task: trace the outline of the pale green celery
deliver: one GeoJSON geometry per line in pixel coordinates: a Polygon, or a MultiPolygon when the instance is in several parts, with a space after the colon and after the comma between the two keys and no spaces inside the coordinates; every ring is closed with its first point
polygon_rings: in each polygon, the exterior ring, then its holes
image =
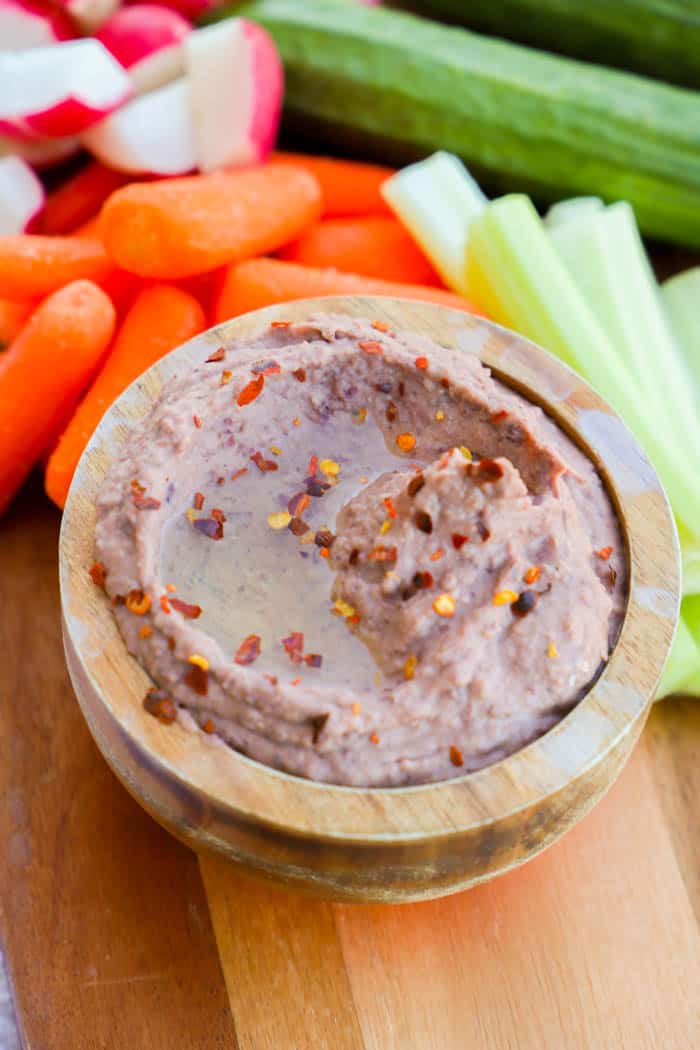
{"type": "Polygon", "coordinates": [[[662,298],[667,311],[674,334],[684,354],[686,364],[694,379],[696,398],[700,398],[700,267],[695,267],[666,280],[662,286],[662,298]]]}
{"type": "Polygon", "coordinates": [[[644,248],[632,208],[627,202],[619,202],[596,212],[551,229],[549,235],[565,264],[619,355],[634,376],[643,395],[645,408],[652,409],[667,435],[672,434],[677,448],[681,450],[689,474],[700,478],[700,417],[690,374],[674,336],[660,298],[659,289],[644,248]]]}
{"type": "Polygon", "coordinates": [[[457,157],[447,152],[439,151],[424,160],[402,169],[383,183],[381,190],[383,197],[429,258],[447,285],[460,294],[465,294],[465,256],[469,226],[472,219],[482,212],[488,201],[475,180],[457,157]]]}
{"type": "Polygon", "coordinates": [[[670,654],[656,693],[656,700],[661,699],[674,693],[690,692],[700,688],[700,650],[686,617],[684,607],[689,599],[683,602],[681,615],[670,654]]]}
{"type": "Polygon", "coordinates": [[[590,196],[581,196],[560,201],[552,205],[547,212],[544,219],[545,224],[549,229],[557,227],[582,218],[588,218],[605,207],[604,202],[600,197],[590,196]]]}
{"type": "Polygon", "coordinates": [[[529,337],[579,371],[619,413],[643,447],[660,476],[678,518],[691,536],[700,526],[700,486],[688,471],[687,448],[680,450],[650,414],[631,371],[625,366],[552,244],[530,199],[522,195],[510,195],[492,202],[470,225],[467,255],[467,293],[494,319],[529,337]]]}

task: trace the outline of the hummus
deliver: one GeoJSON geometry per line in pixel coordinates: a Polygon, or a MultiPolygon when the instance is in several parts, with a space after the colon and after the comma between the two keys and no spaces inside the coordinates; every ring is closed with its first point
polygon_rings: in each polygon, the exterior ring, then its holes
{"type": "Polygon", "coordinates": [[[232,342],[166,385],[148,418],[130,432],[99,493],[95,554],[125,642],[156,683],[144,706],[166,722],[178,718],[254,759],[291,773],[337,784],[376,786],[415,784],[449,778],[494,762],[546,732],[581,698],[607,659],[621,623],[626,591],[626,561],[616,516],[593,464],[542,411],[494,379],[476,357],[367,321],[322,315],[305,324],[277,323],[251,341],[232,342]]]}

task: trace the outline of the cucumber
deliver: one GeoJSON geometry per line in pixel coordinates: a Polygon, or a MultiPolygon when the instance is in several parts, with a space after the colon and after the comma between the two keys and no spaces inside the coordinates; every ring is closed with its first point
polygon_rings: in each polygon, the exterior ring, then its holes
{"type": "Polygon", "coordinates": [[[700,88],[700,0],[497,0],[493,3],[474,0],[413,0],[410,6],[421,13],[449,20],[483,31],[564,54],[651,75],[687,86],[700,88]]]}
{"type": "Polygon", "coordinates": [[[598,195],[609,201],[630,200],[644,233],[700,248],[700,94],[614,70],[591,66],[380,7],[373,8],[342,0],[257,0],[236,10],[259,22],[271,33],[281,53],[286,73],[286,127],[297,136],[311,129],[314,147],[370,153],[388,162],[419,158],[439,148],[461,155],[475,176],[493,191],[526,191],[543,203],[578,195],[598,195]]]}

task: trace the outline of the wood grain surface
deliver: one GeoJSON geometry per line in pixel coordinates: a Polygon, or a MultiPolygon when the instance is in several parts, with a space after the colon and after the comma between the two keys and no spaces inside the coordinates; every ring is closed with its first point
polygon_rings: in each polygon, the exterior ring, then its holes
{"type": "Polygon", "coordinates": [[[34,1050],[239,1050],[676,1050],[700,1046],[697,1004],[700,985],[700,838],[697,811],[700,783],[700,703],[669,701],[657,705],[632,760],[605,800],[561,842],[517,872],[440,902],[388,907],[316,903],[248,880],[219,860],[197,860],[141,812],[108,771],[87,732],[69,686],[59,636],[56,556],[58,517],[36,490],[28,490],[0,526],[0,848],[0,932],[5,944],[25,1046],[34,1050]]]}

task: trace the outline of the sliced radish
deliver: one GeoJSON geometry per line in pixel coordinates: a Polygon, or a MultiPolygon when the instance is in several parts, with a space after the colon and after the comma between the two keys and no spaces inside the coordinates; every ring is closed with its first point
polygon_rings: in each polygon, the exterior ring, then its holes
{"type": "Polygon", "coordinates": [[[85,34],[93,34],[120,6],[120,0],[52,0],[56,5],[64,10],[85,34]]]}
{"type": "Polygon", "coordinates": [[[79,133],[121,105],[132,92],[129,78],[120,65],[98,40],[85,39],[62,43],[49,47],[35,48],[25,52],[0,54],[0,132],[29,139],[38,136],[63,137],[79,133]]]}
{"type": "Polygon", "coordinates": [[[203,172],[227,166],[255,163],[265,159],[274,144],[279,125],[283,92],[283,71],[278,52],[271,38],[260,26],[241,18],[229,18],[222,22],[191,33],[184,42],[186,66],[191,88],[191,102],[198,165],[203,172]]]}
{"type": "Polygon", "coordinates": [[[197,167],[189,104],[189,85],[183,77],[173,83],[135,99],[96,125],[82,136],[83,144],[106,165],[120,171],[166,175],[183,174],[197,167]]]}
{"type": "Polygon", "coordinates": [[[79,152],[80,144],[78,138],[74,137],[51,139],[38,139],[19,142],[13,139],[4,138],[0,136],[0,157],[12,155],[18,155],[33,167],[41,170],[62,162],[79,152]]]}
{"type": "Polygon", "coordinates": [[[43,185],[28,164],[18,156],[8,156],[0,160],[0,235],[11,235],[25,232],[43,207],[45,196],[43,185]]]}
{"type": "Polygon", "coordinates": [[[138,95],[157,90],[162,87],[185,75],[185,66],[184,45],[182,43],[166,47],[154,52],[129,69],[129,75],[134,93],[138,95]]]}
{"type": "Polygon", "coordinates": [[[206,14],[224,6],[229,0],[160,0],[164,5],[178,12],[192,21],[196,21],[206,14]]]}
{"type": "Polygon", "coordinates": [[[60,11],[30,0],[0,0],[0,51],[9,50],[21,50],[54,44],[60,41],[72,39],[76,34],[69,19],[60,11]]]}
{"type": "Polygon", "coordinates": [[[159,4],[143,3],[124,8],[116,12],[101,28],[96,37],[127,70],[136,67],[145,59],[162,49],[178,45],[192,30],[191,24],[180,13],[159,4]]]}

